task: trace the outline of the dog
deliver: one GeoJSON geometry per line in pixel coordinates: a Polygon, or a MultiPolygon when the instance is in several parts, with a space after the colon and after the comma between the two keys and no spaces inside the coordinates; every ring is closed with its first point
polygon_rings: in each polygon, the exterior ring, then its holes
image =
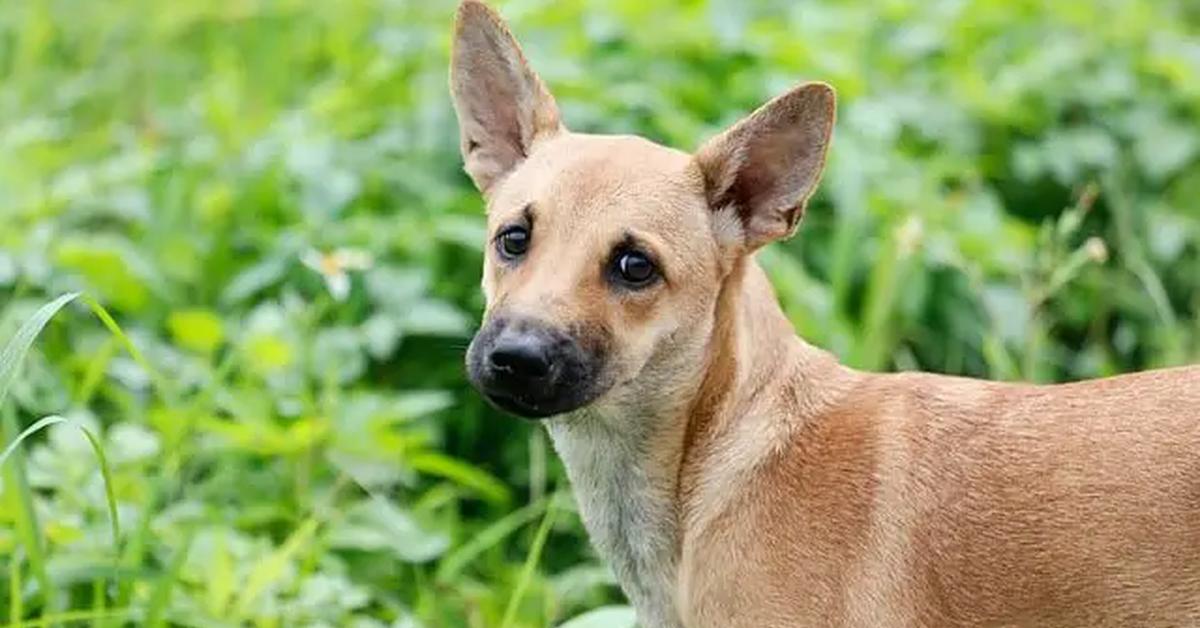
{"type": "Polygon", "coordinates": [[[631,136],[587,135],[568,131],[548,89],[531,68],[501,17],[480,1],[465,0],[457,13],[450,80],[466,171],[486,199],[489,240],[484,265],[485,320],[466,353],[468,379],[494,406],[523,417],[543,419],[568,473],[586,529],[646,628],[749,626],[1200,626],[1200,367],[1180,367],[1072,384],[1035,386],[918,373],[876,374],[855,371],[797,337],[754,256],[757,249],[794,233],[821,175],[835,119],[835,93],[829,85],[808,82],[778,96],[690,154],[631,136]]]}

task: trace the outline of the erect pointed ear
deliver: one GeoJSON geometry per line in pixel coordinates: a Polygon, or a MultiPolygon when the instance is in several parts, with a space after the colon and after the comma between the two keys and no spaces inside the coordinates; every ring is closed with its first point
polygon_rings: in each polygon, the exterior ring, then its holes
{"type": "Polygon", "coordinates": [[[835,118],[835,94],[831,87],[822,83],[807,83],[775,98],[700,148],[695,158],[704,176],[709,203],[713,211],[734,211],[740,220],[746,250],[751,251],[771,241],[789,236],[793,233],[820,178],[835,118]]]}
{"type": "Polygon", "coordinates": [[[560,116],[554,100],[540,79],[530,68],[517,43],[499,16],[484,3],[476,0],[464,0],[458,9],[451,64],[451,89],[461,133],[461,148],[467,172],[484,194],[528,155],[537,141],[561,130],[560,116]]]}

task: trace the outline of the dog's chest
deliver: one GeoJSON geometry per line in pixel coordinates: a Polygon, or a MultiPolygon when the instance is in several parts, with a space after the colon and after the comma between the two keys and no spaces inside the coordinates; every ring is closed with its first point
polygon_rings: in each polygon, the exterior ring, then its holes
{"type": "Polygon", "coordinates": [[[676,574],[677,520],[673,505],[674,479],[661,476],[650,456],[646,455],[645,440],[596,422],[577,421],[574,425],[551,423],[550,432],[556,448],[566,467],[585,527],[600,554],[612,566],[623,589],[638,612],[641,623],[648,628],[673,628],[681,625],[675,605],[676,574]]]}

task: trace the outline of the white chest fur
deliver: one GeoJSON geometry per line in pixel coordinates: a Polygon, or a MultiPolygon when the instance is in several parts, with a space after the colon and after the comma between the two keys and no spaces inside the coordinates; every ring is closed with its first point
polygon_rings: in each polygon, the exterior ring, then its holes
{"type": "Polygon", "coordinates": [[[593,415],[554,418],[549,424],[549,430],[556,448],[566,467],[586,529],[600,554],[613,568],[624,592],[637,610],[642,628],[678,628],[682,625],[676,608],[678,519],[674,504],[677,478],[672,470],[677,469],[677,461],[664,460],[650,437],[637,429],[593,415]]]}

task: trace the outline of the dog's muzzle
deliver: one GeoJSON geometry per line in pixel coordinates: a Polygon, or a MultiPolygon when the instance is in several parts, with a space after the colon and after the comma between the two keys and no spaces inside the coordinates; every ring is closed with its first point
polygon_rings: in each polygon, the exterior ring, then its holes
{"type": "Polygon", "coordinates": [[[473,340],[467,354],[468,375],[473,385],[494,405],[500,409],[527,418],[544,418],[577,409],[591,400],[599,358],[582,348],[579,342],[570,335],[542,322],[531,319],[496,317],[486,323],[473,340]]]}

